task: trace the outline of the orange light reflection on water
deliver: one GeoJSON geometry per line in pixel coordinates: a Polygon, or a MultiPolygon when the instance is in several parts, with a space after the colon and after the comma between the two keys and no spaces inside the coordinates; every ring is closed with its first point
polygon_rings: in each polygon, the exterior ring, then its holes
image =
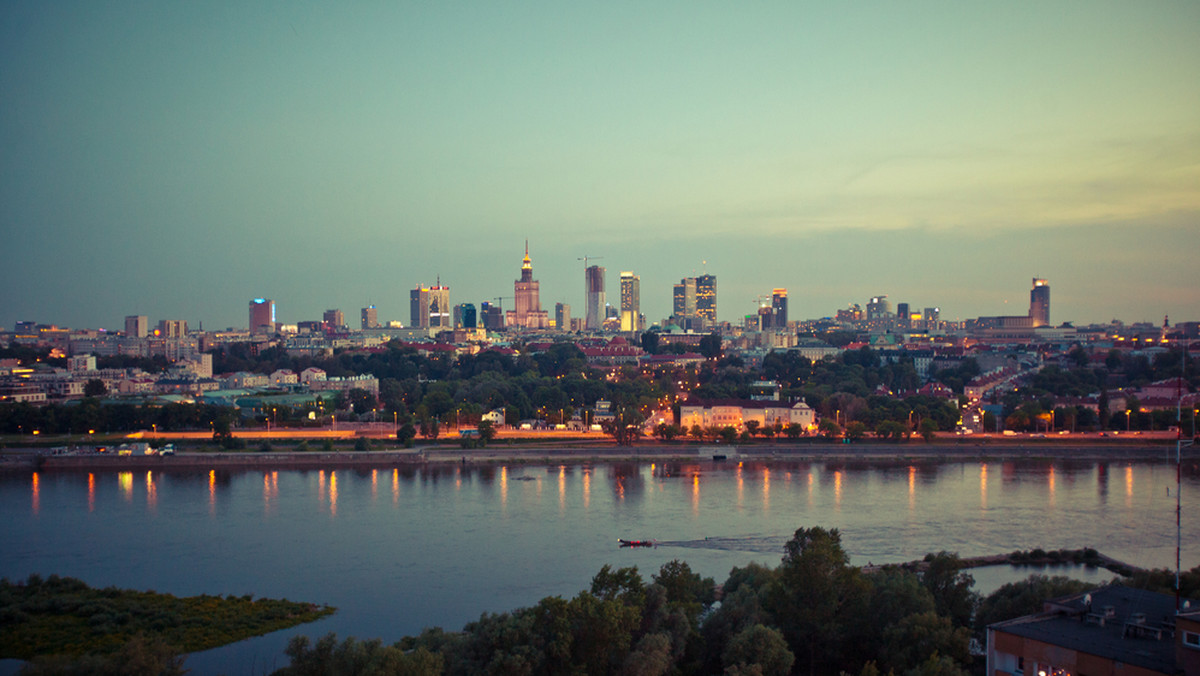
{"type": "Polygon", "coordinates": [[[693,474],[691,502],[692,510],[694,516],[698,515],[700,495],[700,477],[698,472],[693,474]]]}
{"type": "Polygon", "coordinates": [[[843,491],[842,488],[842,480],[843,478],[841,470],[834,471],[835,510],[840,511],[843,491]]]}
{"type": "Polygon", "coordinates": [[[770,505],[770,469],[765,467],[763,469],[763,509],[764,513],[769,511],[770,505]]]}
{"type": "Polygon", "coordinates": [[[585,512],[590,506],[591,478],[591,468],[585,468],[583,471],[583,497],[585,512]]]}
{"type": "Polygon", "coordinates": [[[330,507],[331,516],[337,516],[337,501],[338,497],[337,486],[336,471],[331,471],[329,481],[330,507]]]}
{"type": "Polygon", "coordinates": [[[739,462],[736,469],[737,505],[740,507],[744,505],[744,488],[743,463],[739,462]]]}
{"type": "Polygon", "coordinates": [[[985,510],[987,509],[987,480],[988,468],[986,463],[982,463],[980,470],[980,482],[981,504],[981,508],[985,510]]]}
{"type": "Polygon", "coordinates": [[[503,509],[507,506],[508,490],[508,474],[506,466],[502,466],[500,476],[500,489],[501,505],[503,509]]]}
{"type": "Polygon", "coordinates": [[[31,481],[32,509],[34,515],[38,515],[40,511],[40,476],[38,472],[33,472],[31,481]]]}
{"type": "Polygon", "coordinates": [[[1048,501],[1049,507],[1054,507],[1056,504],[1056,480],[1055,469],[1052,464],[1049,468],[1047,475],[1048,485],[1048,501]]]}
{"type": "Polygon", "coordinates": [[[95,506],[95,491],[96,483],[95,474],[88,472],[88,512],[94,512],[95,506]]]}
{"type": "Polygon", "coordinates": [[[148,470],[146,474],[147,506],[152,511],[156,510],[157,504],[157,490],[152,471],[148,470]]]}
{"type": "Polygon", "coordinates": [[[910,465],[908,468],[908,497],[909,511],[911,512],[915,511],[915,497],[916,475],[916,468],[910,465]]]}
{"type": "Polygon", "coordinates": [[[377,497],[378,470],[373,468],[371,476],[371,495],[372,503],[377,497]]]}
{"type": "Polygon", "coordinates": [[[1126,507],[1130,507],[1132,504],[1134,485],[1134,474],[1132,464],[1126,466],[1125,471],[1126,495],[1126,507]]]}
{"type": "Polygon", "coordinates": [[[558,478],[559,494],[559,507],[560,515],[565,514],[566,485],[565,466],[560,465],[558,478]]]}
{"type": "Polygon", "coordinates": [[[209,507],[210,514],[215,514],[216,487],[216,481],[215,470],[210,470],[209,475],[209,507]]]}
{"type": "Polygon", "coordinates": [[[132,501],[133,477],[132,472],[118,472],[118,482],[120,490],[127,501],[132,501]]]}
{"type": "Polygon", "coordinates": [[[394,468],[392,478],[392,495],[394,504],[398,504],[399,492],[399,481],[398,468],[394,468]]]}

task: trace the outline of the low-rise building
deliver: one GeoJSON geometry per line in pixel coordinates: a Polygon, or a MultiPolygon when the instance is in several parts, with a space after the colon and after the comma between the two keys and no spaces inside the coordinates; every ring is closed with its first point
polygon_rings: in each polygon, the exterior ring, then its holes
{"type": "Polygon", "coordinates": [[[1042,612],[994,624],[987,628],[987,667],[985,673],[989,676],[1111,676],[1200,675],[1200,604],[1190,601],[1192,608],[1176,613],[1176,599],[1172,596],[1113,584],[1089,592],[1046,601],[1042,612]]]}
{"type": "Polygon", "coordinates": [[[804,402],[789,404],[776,401],[760,401],[733,399],[705,400],[689,399],[680,405],[680,425],[686,429],[695,426],[703,428],[729,426],[739,430],[744,428],[746,422],[755,421],[761,426],[778,424],[785,427],[791,424],[798,424],[806,430],[816,429],[816,412],[804,402]]]}

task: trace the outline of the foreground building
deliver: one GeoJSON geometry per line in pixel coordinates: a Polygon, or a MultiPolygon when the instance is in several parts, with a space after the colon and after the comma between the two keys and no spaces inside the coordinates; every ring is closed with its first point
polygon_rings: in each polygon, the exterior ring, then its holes
{"type": "Polygon", "coordinates": [[[1140,676],[1171,675],[1200,676],[1200,605],[1193,601],[1177,614],[1173,596],[1113,584],[1087,593],[1047,601],[1042,612],[991,625],[987,630],[987,676],[1140,676]]]}
{"type": "Polygon", "coordinates": [[[764,400],[743,400],[729,399],[707,400],[690,399],[680,404],[680,426],[686,429],[696,426],[703,428],[729,426],[739,430],[744,429],[746,422],[756,421],[760,427],[779,425],[786,427],[791,424],[797,424],[806,430],[815,430],[816,422],[815,411],[802,401],[793,404],[764,400]]]}

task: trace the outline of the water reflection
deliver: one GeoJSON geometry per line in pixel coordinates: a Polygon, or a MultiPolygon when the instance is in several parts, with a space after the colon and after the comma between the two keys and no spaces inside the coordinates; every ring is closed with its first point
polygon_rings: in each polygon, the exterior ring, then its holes
{"type": "Polygon", "coordinates": [[[980,493],[981,509],[986,511],[987,507],[987,481],[988,467],[987,463],[982,463],[980,467],[980,493]]]}
{"type": "Polygon", "coordinates": [[[152,512],[156,512],[157,502],[157,490],[152,471],[148,470],[146,473],[147,507],[152,512]]]}
{"type": "Polygon", "coordinates": [[[565,513],[566,499],[566,467],[561,465],[559,467],[558,481],[559,491],[559,513],[561,517],[565,513]]]}
{"type": "Polygon", "coordinates": [[[96,496],[95,491],[96,481],[94,473],[88,472],[88,509],[89,513],[95,512],[95,500],[96,496]]]}
{"type": "Polygon", "coordinates": [[[32,483],[31,490],[32,497],[31,502],[32,511],[35,516],[40,513],[40,476],[38,472],[33,472],[31,482],[32,483]]]}
{"type": "Polygon", "coordinates": [[[117,477],[120,490],[124,498],[128,501],[132,501],[133,477],[132,472],[119,472],[117,477]]]}
{"type": "Polygon", "coordinates": [[[508,489],[508,470],[507,466],[502,466],[500,472],[500,491],[501,505],[502,509],[507,507],[508,489]]]}
{"type": "Polygon", "coordinates": [[[591,488],[591,479],[592,469],[586,466],[583,470],[583,504],[585,511],[590,508],[591,488]]]}
{"type": "Polygon", "coordinates": [[[743,463],[739,462],[736,469],[737,505],[740,508],[744,506],[744,488],[743,463]]]}
{"type": "Polygon", "coordinates": [[[398,504],[399,492],[400,492],[399,479],[399,468],[393,468],[392,485],[392,489],[393,505],[398,504]]]}
{"type": "Polygon", "coordinates": [[[1097,487],[1099,499],[1101,504],[1107,504],[1108,488],[1108,467],[1106,463],[1100,463],[1097,467],[1097,487]]]}
{"type": "Polygon", "coordinates": [[[370,474],[371,478],[371,501],[373,502],[376,500],[377,496],[378,470],[377,469],[373,469],[370,474]]]}
{"type": "Polygon", "coordinates": [[[840,512],[843,494],[842,487],[842,470],[835,470],[834,475],[835,510],[840,512]]]}
{"type": "Polygon", "coordinates": [[[1050,465],[1047,474],[1048,496],[1048,504],[1050,508],[1054,508],[1056,505],[1056,477],[1054,465],[1050,465]]]}
{"type": "Polygon", "coordinates": [[[331,516],[336,517],[337,513],[338,490],[337,483],[337,471],[331,471],[329,481],[330,507],[331,516]]]}
{"type": "Polygon", "coordinates": [[[909,511],[911,512],[915,511],[915,498],[916,476],[916,467],[910,465],[908,468],[908,501],[909,511]]]}
{"type": "Polygon", "coordinates": [[[209,470],[209,511],[210,515],[215,515],[216,491],[216,470],[209,470]]]}
{"type": "Polygon", "coordinates": [[[770,506],[770,468],[764,467],[762,471],[763,473],[763,509],[764,513],[769,512],[770,506]]]}

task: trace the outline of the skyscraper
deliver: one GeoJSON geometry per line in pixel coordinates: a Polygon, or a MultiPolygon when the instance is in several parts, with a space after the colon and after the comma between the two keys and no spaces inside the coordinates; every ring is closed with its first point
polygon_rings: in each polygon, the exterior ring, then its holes
{"type": "Polygon", "coordinates": [[[887,320],[891,318],[891,306],[886,294],[870,298],[866,311],[866,320],[869,322],[887,320]]]}
{"type": "Polygon", "coordinates": [[[620,272],[621,292],[620,328],[623,332],[640,330],[639,320],[640,312],[640,277],[629,271],[620,272]]]}
{"type": "Polygon", "coordinates": [[[673,315],[677,318],[689,319],[696,317],[697,305],[697,278],[682,278],[679,284],[674,285],[673,292],[673,315]]]}
{"type": "Polygon", "coordinates": [[[571,331],[571,307],[569,304],[558,302],[555,307],[555,324],[557,329],[561,331],[571,331]]]}
{"type": "Polygon", "coordinates": [[[454,328],[473,329],[477,328],[477,315],[475,305],[471,303],[465,303],[454,306],[454,328]]]}
{"type": "Polygon", "coordinates": [[[601,330],[605,317],[606,296],[605,291],[605,268],[598,266],[589,266],[585,271],[586,306],[585,329],[595,331],[601,330]]]}
{"type": "Polygon", "coordinates": [[[786,328],[788,321],[787,289],[783,288],[777,288],[773,290],[772,297],[773,323],[776,328],[786,328]]]}
{"type": "Polygon", "coordinates": [[[705,274],[696,279],[696,314],[704,320],[709,326],[714,325],[716,321],[717,291],[715,275],[705,274]]]}
{"type": "Polygon", "coordinates": [[[274,332],[276,321],[275,306],[273,300],[260,298],[249,301],[249,331],[253,334],[274,332]]]}
{"type": "Polygon", "coordinates": [[[136,315],[138,316],[125,316],[125,336],[132,337],[142,338],[147,337],[148,331],[148,316],[136,315]]]}
{"type": "Polygon", "coordinates": [[[1032,320],[1033,327],[1042,327],[1050,325],[1050,288],[1045,279],[1033,278],[1030,296],[1030,303],[1029,316],[1032,320]]]}
{"type": "Polygon", "coordinates": [[[440,327],[451,328],[450,321],[450,314],[449,287],[440,285],[440,279],[437,285],[430,287],[419,285],[410,292],[410,312],[411,326],[418,328],[433,328],[440,327]]]}
{"type": "Polygon", "coordinates": [[[379,327],[377,308],[373,305],[371,305],[361,309],[361,329],[371,329],[379,327]]]}
{"type": "Polygon", "coordinates": [[[326,329],[339,329],[345,326],[344,313],[339,309],[329,309],[324,311],[323,318],[323,322],[326,329]]]}
{"type": "Polygon", "coordinates": [[[539,290],[539,282],[533,279],[533,273],[531,259],[529,255],[527,240],[521,271],[521,277],[514,282],[514,299],[515,309],[508,312],[506,324],[511,327],[538,329],[548,328],[549,322],[548,313],[540,309],[539,290]]]}

